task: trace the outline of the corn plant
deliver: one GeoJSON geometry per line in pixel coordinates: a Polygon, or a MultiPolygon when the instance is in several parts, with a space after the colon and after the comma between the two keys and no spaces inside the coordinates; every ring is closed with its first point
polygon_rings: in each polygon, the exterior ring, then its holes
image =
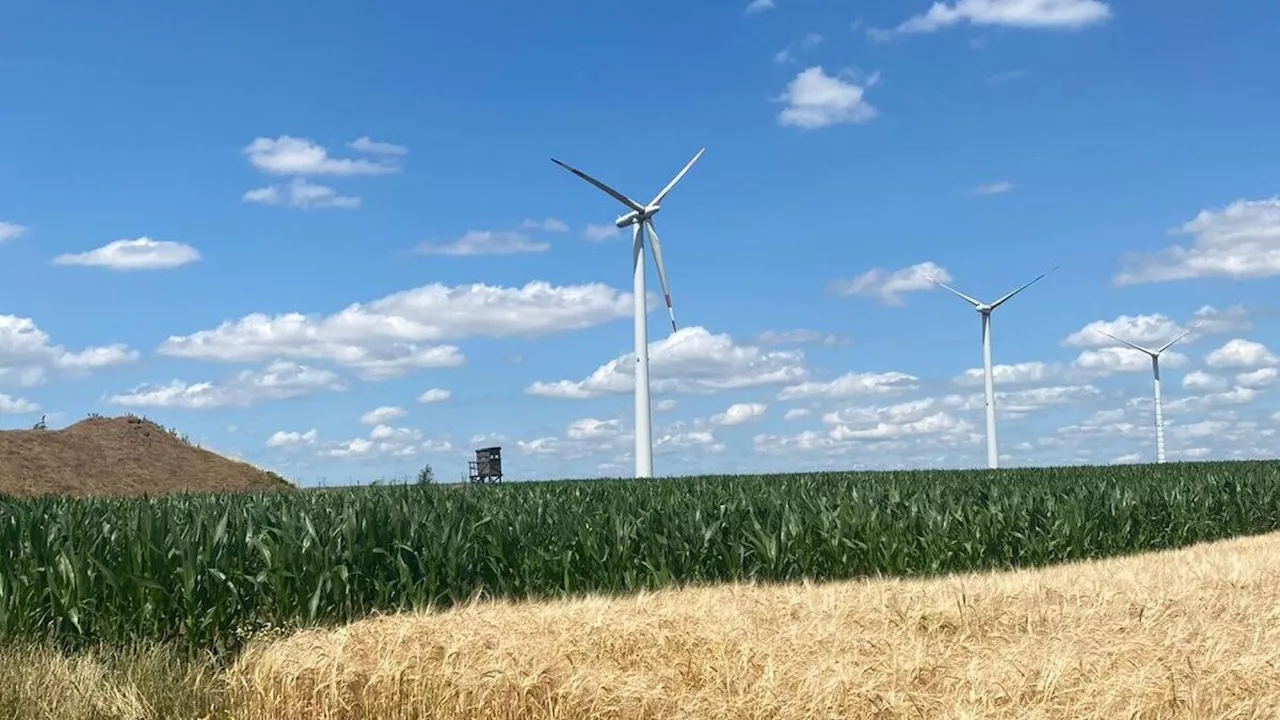
{"type": "Polygon", "coordinates": [[[1280,529],[1280,463],[1249,462],[957,472],[847,473],[708,477],[651,481],[586,481],[514,484],[482,488],[417,485],[246,495],[182,495],[134,499],[0,499],[0,640],[52,640],[68,646],[174,640],[194,650],[232,651],[253,633],[348,621],[378,612],[447,606],[477,595],[538,598],[588,592],[623,592],[688,583],[825,580],[877,575],[915,575],[1035,565],[1173,547],[1222,537],[1280,529]]]}

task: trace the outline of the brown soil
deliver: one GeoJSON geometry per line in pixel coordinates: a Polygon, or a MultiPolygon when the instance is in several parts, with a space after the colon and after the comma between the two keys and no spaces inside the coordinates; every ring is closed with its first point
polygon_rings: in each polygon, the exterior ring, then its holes
{"type": "Polygon", "coordinates": [[[130,496],[185,492],[232,492],[278,490],[292,488],[284,479],[252,466],[194,446],[152,422],[132,415],[114,418],[92,417],[60,430],[26,430],[0,431],[0,494],[21,497],[51,494],[77,496],[130,496]]]}

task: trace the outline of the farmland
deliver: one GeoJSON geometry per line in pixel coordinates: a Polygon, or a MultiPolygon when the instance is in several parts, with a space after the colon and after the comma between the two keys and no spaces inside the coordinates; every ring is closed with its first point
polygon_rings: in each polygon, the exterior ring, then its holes
{"type": "Polygon", "coordinates": [[[157,643],[199,652],[234,653],[255,635],[350,622],[375,613],[452,605],[480,595],[518,599],[752,581],[769,582],[925,575],[1038,565],[1168,548],[1280,528],[1280,463],[1248,462],[959,472],[848,473],[777,476],[721,476],[652,481],[588,481],[484,487],[408,486],[283,493],[77,499],[55,498],[0,499],[0,642],[52,642],[65,649],[157,643]]]}

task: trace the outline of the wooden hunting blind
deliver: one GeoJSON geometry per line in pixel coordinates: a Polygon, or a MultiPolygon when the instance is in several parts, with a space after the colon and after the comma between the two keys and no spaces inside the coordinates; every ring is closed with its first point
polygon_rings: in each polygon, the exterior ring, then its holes
{"type": "Polygon", "coordinates": [[[469,463],[470,483],[490,483],[502,481],[501,448],[496,446],[476,450],[476,460],[469,463]]]}

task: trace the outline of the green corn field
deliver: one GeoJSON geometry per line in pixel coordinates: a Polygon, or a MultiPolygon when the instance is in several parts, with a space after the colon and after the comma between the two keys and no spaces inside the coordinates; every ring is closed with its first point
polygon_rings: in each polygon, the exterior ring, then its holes
{"type": "Polygon", "coordinates": [[[67,646],[171,642],[206,651],[233,650],[254,633],[354,620],[374,613],[444,605],[476,596],[538,597],[744,580],[785,581],[924,574],[1041,564],[1179,546],[1200,541],[1280,529],[1280,462],[1247,462],[989,471],[720,476],[672,480],[535,483],[485,487],[400,486],[254,495],[184,496],[126,500],[0,499],[0,641],[51,641],[67,646]]]}

